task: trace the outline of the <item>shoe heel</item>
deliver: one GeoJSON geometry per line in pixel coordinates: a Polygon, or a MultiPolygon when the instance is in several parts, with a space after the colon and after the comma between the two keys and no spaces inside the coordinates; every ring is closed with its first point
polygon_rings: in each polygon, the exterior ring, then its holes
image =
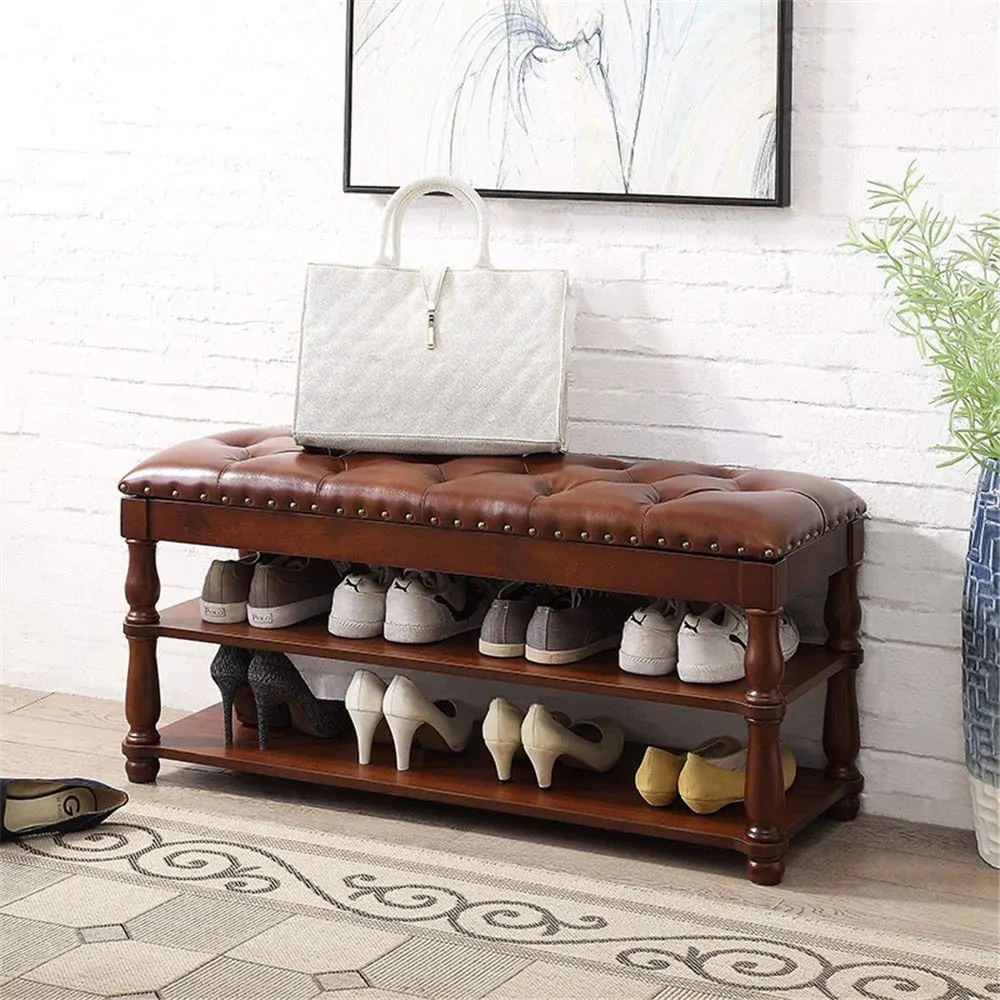
{"type": "Polygon", "coordinates": [[[500,781],[507,781],[511,778],[512,762],[519,745],[518,743],[484,741],[496,767],[497,776],[500,781]]]}
{"type": "Polygon", "coordinates": [[[234,742],[233,735],[233,719],[234,703],[236,691],[236,686],[224,688],[220,686],[222,702],[225,747],[232,747],[234,742]]]}
{"type": "Polygon", "coordinates": [[[555,762],[561,753],[557,750],[525,746],[525,751],[531,763],[535,773],[538,787],[544,789],[551,787],[552,781],[552,774],[555,762]]]}
{"type": "Polygon", "coordinates": [[[369,765],[375,732],[383,716],[380,711],[374,711],[355,709],[347,709],[356,733],[358,749],[358,763],[362,765],[369,765]]]}
{"type": "Polygon", "coordinates": [[[269,726],[269,719],[272,712],[272,702],[265,691],[253,690],[257,712],[257,732],[259,749],[264,750],[268,749],[269,726]]]}
{"type": "Polygon", "coordinates": [[[405,771],[409,769],[411,748],[414,736],[418,728],[423,724],[422,720],[396,716],[385,716],[392,737],[395,749],[397,771],[405,771]]]}

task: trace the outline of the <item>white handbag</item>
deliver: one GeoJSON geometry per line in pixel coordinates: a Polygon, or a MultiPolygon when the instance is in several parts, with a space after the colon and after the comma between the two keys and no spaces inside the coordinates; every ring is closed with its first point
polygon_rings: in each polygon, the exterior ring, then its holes
{"type": "Polygon", "coordinates": [[[472,187],[456,179],[433,177],[402,187],[390,198],[382,217],[380,255],[374,266],[308,265],[302,324],[294,432],[296,443],[332,449],[442,454],[515,454],[564,451],[566,423],[566,369],[571,317],[567,272],[556,270],[497,270],[490,264],[488,224],[484,202],[472,187]],[[401,225],[407,207],[420,197],[433,191],[454,195],[474,210],[478,225],[478,257],[472,269],[437,268],[405,269],[399,266],[401,225]]]}

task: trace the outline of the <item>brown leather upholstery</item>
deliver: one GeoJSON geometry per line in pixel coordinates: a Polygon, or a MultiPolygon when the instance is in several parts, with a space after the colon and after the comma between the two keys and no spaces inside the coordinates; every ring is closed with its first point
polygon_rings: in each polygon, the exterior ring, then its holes
{"type": "Polygon", "coordinates": [[[140,463],[120,483],[121,492],[132,496],[246,506],[334,517],[378,519],[465,531],[486,531],[603,545],[634,545],[756,559],[774,559],[865,512],[865,503],[846,487],[830,480],[798,473],[725,468],[678,461],[639,460],[573,455],[536,455],[525,457],[425,457],[359,453],[333,456],[302,450],[282,428],[246,428],[176,445],[140,463]]]}

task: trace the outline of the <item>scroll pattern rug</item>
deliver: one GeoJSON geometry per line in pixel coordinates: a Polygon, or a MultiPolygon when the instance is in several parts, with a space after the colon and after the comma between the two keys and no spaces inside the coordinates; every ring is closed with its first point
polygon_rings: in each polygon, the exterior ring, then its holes
{"type": "Polygon", "coordinates": [[[762,996],[806,1000],[968,1000],[1000,997],[996,957],[985,950],[866,930],[666,890],[656,891],[456,855],[146,805],[89,834],[35,838],[2,846],[0,896],[0,994],[7,1000],[92,1000],[94,996],[150,1000],[229,1000],[261,998],[348,1000],[611,1000],[700,1000],[762,996]]]}

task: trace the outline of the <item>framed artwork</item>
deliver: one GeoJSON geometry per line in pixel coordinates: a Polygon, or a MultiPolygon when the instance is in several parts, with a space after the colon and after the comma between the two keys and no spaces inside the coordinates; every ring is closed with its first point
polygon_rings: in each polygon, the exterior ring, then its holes
{"type": "Polygon", "coordinates": [[[782,206],[790,201],[791,0],[348,0],[344,189],[353,192],[388,192],[420,176],[446,174],[470,181],[484,196],[782,206]]]}

